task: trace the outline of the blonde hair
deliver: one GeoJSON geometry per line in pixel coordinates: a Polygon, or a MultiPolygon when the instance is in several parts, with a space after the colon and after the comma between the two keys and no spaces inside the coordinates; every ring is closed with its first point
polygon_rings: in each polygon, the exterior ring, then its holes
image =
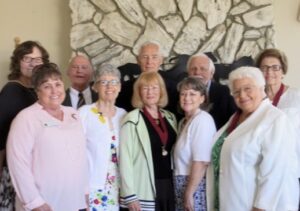
{"type": "Polygon", "coordinates": [[[141,98],[140,90],[142,86],[146,85],[150,85],[158,82],[158,84],[160,88],[160,97],[158,103],[158,107],[162,108],[166,106],[168,102],[168,97],[165,84],[162,78],[159,73],[155,72],[143,72],[139,77],[134,84],[133,90],[133,94],[131,102],[133,107],[136,108],[143,108],[144,106],[144,104],[141,98]]]}

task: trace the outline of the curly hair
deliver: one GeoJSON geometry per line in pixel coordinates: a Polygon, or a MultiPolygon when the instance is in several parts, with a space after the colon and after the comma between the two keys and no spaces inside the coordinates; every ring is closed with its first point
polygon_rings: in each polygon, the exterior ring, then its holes
{"type": "Polygon", "coordinates": [[[16,47],[11,57],[10,69],[10,73],[8,75],[8,80],[14,80],[19,79],[21,75],[20,64],[21,60],[23,59],[24,55],[29,54],[33,52],[33,48],[35,47],[39,49],[42,55],[43,64],[44,63],[49,63],[49,55],[45,48],[38,42],[34,41],[25,41],[16,47]]]}

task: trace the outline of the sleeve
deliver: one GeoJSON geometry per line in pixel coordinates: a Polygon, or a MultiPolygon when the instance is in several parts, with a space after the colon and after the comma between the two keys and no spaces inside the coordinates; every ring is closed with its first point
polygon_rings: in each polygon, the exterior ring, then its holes
{"type": "Polygon", "coordinates": [[[34,150],[35,138],[35,134],[31,124],[32,124],[34,116],[32,115],[22,115],[25,113],[20,113],[15,119],[12,124],[8,137],[7,150],[7,160],[13,185],[19,198],[24,206],[26,208],[31,210],[45,203],[36,186],[35,181],[32,170],[33,170],[32,161],[32,151],[34,150]]]}
{"type": "Polygon", "coordinates": [[[11,86],[5,85],[0,94],[0,146],[0,150],[4,150],[6,145],[7,138],[10,126],[13,119],[17,114],[17,113],[25,107],[22,96],[22,93],[17,89],[15,89],[11,86]]]}
{"type": "MultiPolygon", "coordinates": [[[[269,206],[277,206],[277,203],[282,200],[282,197],[290,197],[287,195],[294,195],[293,190],[292,192],[293,187],[289,186],[290,192],[284,192],[286,189],[286,185],[289,183],[290,179],[297,181],[297,177],[295,172],[293,179],[292,171],[296,170],[290,167],[292,162],[293,163],[297,162],[297,157],[295,149],[296,145],[296,139],[294,131],[290,125],[285,115],[281,115],[281,117],[277,118],[274,122],[271,127],[264,132],[261,144],[261,160],[258,166],[257,189],[254,204],[255,207],[267,210],[271,210],[273,208],[269,206]]],[[[294,186],[298,187],[298,181],[294,186]]]]}
{"type": "Polygon", "coordinates": [[[84,133],[86,136],[87,130],[87,109],[85,109],[85,106],[82,106],[78,111],[80,118],[84,133]]]}
{"type": "Polygon", "coordinates": [[[123,201],[125,205],[131,202],[139,199],[137,197],[134,186],[139,184],[135,184],[134,177],[134,173],[138,173],[134,171],[133,167],[134,159],[134,144],[137,140],[137,137],[134,124],[128,122],[123,125],[121,129],[120,152],[120,164],[121,186],[121,201],[123,201]]]}
{"type": "MultiPolygon", "coordinates": [[[[190,134],[189,135],[191,139],[191,143],[192,159],[194,161],[200,161],[209,162],[211,158],[211,153],[213,142],[213,138],[216,132],[216,128],[214,122],[214,121],[211,116],[207,113],[203,113],[203,115],[200,114],[199,118],[196,118],[191,126],[190,134]]],[[[200,111],[203,112],[205,111],[200,111]]]]}

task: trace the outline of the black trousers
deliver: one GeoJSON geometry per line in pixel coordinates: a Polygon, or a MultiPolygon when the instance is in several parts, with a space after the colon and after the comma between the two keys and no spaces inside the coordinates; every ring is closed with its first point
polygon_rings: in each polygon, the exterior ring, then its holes
{"type": "MultiPolygon", "coordinates": [[[[155,180],[156,192],[155,207],[155,211],[174,211],[175,209],[175,199],[174,192],[173,181],[170,177],[170,179],[157,179],[155,180]]],[[[128,211],[128,209],[124,208],[120,208],[120,211],[128,211]]]]}

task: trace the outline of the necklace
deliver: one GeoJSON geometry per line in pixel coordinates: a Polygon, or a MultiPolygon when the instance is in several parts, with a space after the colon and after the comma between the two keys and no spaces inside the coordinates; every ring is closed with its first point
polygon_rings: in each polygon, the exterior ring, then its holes
{"type": "Polygon", "coordinates": [[[152,126],[153,126],[155,130],[158,134],[159,135],[162,146],[162,154],[163,156],[167,156],[168,155],[168,151],[166,150],[166,146],[168,139],[168,133],[165,120],[163,119],[160,111],[158,111],[159,122],[160,122],[161,127],[157,124],[156,124],[155,120],[150,114],[145,107],[144,109],[143,107],[143,111],[145,115],[145,116],[150,122],[152,126]]]}

